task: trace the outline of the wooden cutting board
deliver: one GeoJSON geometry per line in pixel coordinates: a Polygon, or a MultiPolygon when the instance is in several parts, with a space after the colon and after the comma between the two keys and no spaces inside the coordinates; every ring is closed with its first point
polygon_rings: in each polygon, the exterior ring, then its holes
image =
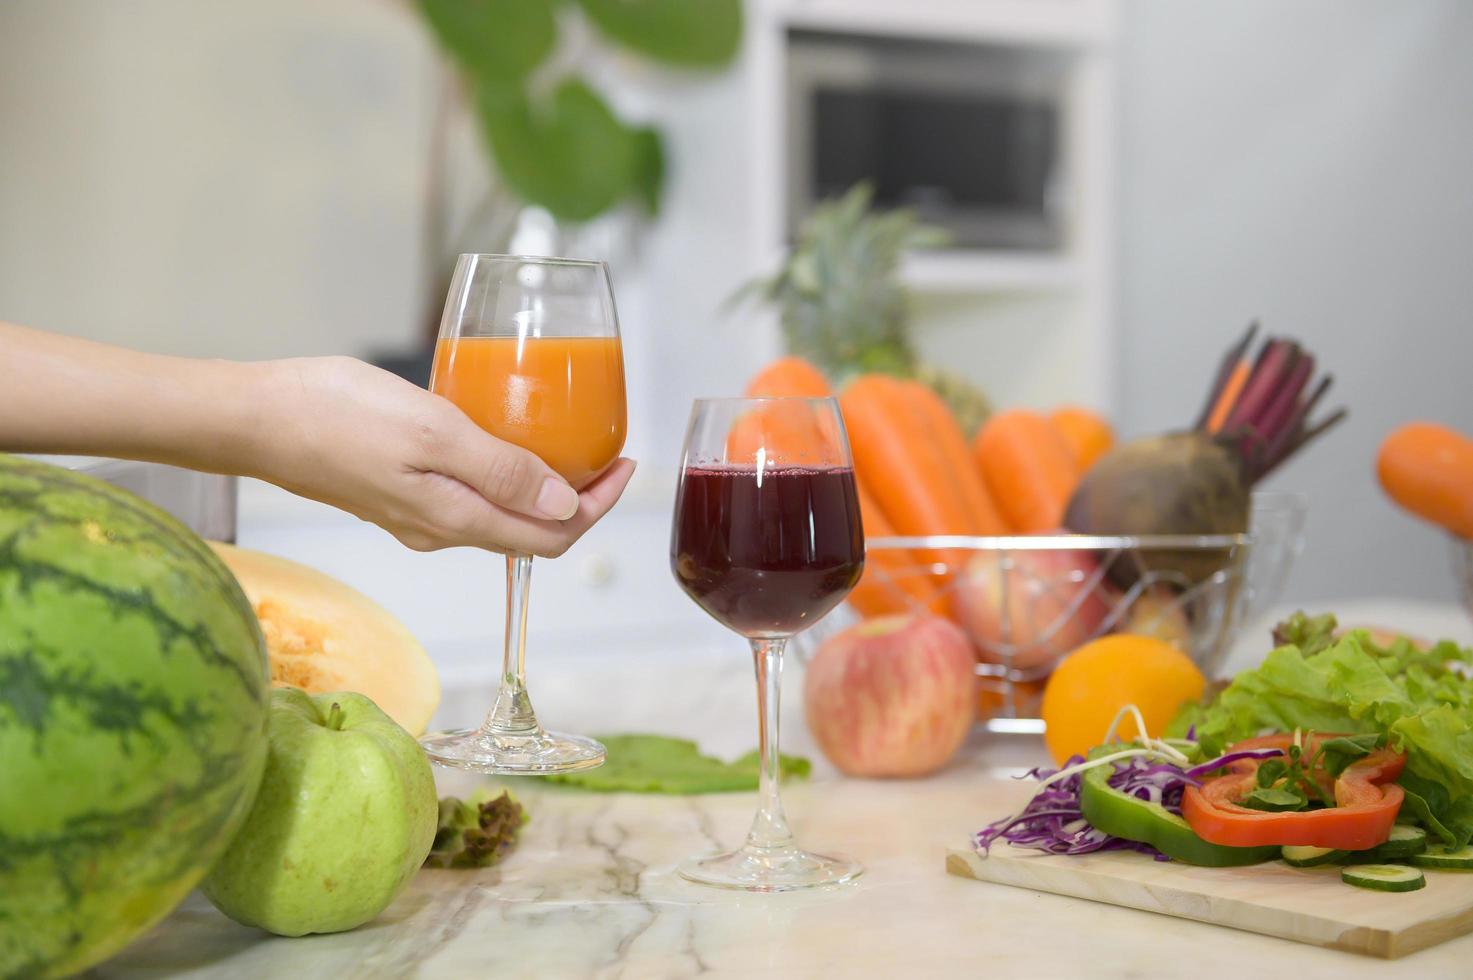
{"type": "Polygon", "coordinates": [[[1211,869],[1157,861],[1138,853],[1116,852],[1068,857],[1003,846],[995,846],[987,858],[969,847],[947,850],[947,871],[954,875],[1125,906],[1383,958],[1394,958],[1473,932],[1473,873],[1426,870],[1427,887],[1414,893],[1384,893],[1343,884],[1335,867],[1296,869],[1277,861],[1245,868],[1211,869]]]}

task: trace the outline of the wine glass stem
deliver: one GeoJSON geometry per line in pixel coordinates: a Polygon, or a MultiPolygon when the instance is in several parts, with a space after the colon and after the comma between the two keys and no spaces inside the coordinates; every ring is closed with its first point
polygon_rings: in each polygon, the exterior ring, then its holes
{"type": "Polygon", "coordinates": [[[496,701],[483,726],[483,730],[500,734],[527,735],[540,730],[525,685],[525,645],[532,556],[508,554],[506,558],[506,622],[502,673],[496,701]]]}
{"type": "Polygon", "coordinates": [[[773,849],[791,845],[793,838],[787,824],[780,796],[779,724],[782,657],[786,639],[751,640],[757,685],[759,717],[759,755],[760,759],[759,808],[748,835],[746,844],[750,848],[773,849]]]}

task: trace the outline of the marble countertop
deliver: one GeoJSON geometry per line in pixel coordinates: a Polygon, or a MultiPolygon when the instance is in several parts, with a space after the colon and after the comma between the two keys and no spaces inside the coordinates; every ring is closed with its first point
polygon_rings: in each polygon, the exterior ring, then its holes
{"type": "MultiPolygon", "coordinates": [[[[522,978],[833,977],[1155,977],[1240,978],[1247,963],[1264,980],[1280,977],[1467,976],[1473,936],[1425,950],[1394,964],[1118,907],[947,876],[943,851],[1018,804],[1027,790],[1009,777],[1045,758],[1036,738],[978,735],[946,771],[927,780],[882,782],[839,778],[814,751],[798,712],[799,664],[793,663],[788,680],[782,745],[815,758],[814,779],[785,788],[788,812],[802,845],[846,852],[867,866],[859,882],[830,889],[765,896],[709,889],[682,881],[672,871],[679,858],[741,841],[752,815],[754,794],[678,797],[585,794],[522,780],[509,781],[533,815],[519,847],[500,867],[478,871],[424,871],[379,920],[350,933],[287,940],[235,925],[194,894],[164,924],[93,974],[102,978],[315,976],[367,978],[505,976],[522,978]]],[[[753,747],[756,738],[750,663],[737,643],[728,654],[651,651],[647,656],[532,663],[531,689],[544,721],[578,732],[658,731],[697,737],[707,750],[732,757],[753,747]]],[[[474,719],[489,697],[484,689],[448,690],[439,721],[450,725],[474,719]]],[[[473,776],[441,771],[441,792],[464,792],[477,784],[473,776]]],[[[1450,609],[1445,621],[1466,641],[1467,624],[1450,609]]]]}
{"type": "Polygon", "coordinates": [[[194,895],[162,927],[97,973],[104,977],[273,977],[289,975],[374,978],[503,976],[524,978],[833,977],[1182,977],[1241,977],[1246,963],[1261,977],[1416,975],[1421,978],[1466,976],[1473,936],[1418,953],[1394,964],[1123,908],[952,877],[943,873],[943,847],[964,840],[981,818],[1005,811],[1021,792],[987,767],[1004,747],[979,743],[964,764],[927,782],[889,783],[823,779],[789,788],[787,803],[800,839],[811,847],[840,849],[864,861],[867,873],[855,884],[811,892],[761,896],[703,888],[677,879],[671,868],[685,854],[739,841],[750,819],[752,799],[745,794],[693,798],[601,797],[548,789],[520,791],[533,816],[519,849],[499,868],[470,872],[425,870],[381,919],[352,933],[282,940],[234,925],[194,895]]]}

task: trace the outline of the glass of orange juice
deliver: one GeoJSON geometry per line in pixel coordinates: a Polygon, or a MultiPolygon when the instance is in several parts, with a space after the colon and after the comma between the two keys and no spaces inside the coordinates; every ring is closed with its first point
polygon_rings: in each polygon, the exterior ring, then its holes
{"type": "MultiPolygon", "coordinates": [[[[605,263],[567,259],[470,254],[459,257],[441,323],[430,388],[450,400],[488,433],[535,453],[580,491],[617,459],[626,435],[626,403],[622,352],[611,283],[605,263]]],[[[503,665],[496,702],[479,729],[430,734],[420,741],[431,758],[442,765],[493,773],[544,774],[592,768],[604,763],[605,746],[590,738],[547,731],[537,722],[525,683],[525,646],[531,555],[506,554],[507,605],[503,665]]]]}

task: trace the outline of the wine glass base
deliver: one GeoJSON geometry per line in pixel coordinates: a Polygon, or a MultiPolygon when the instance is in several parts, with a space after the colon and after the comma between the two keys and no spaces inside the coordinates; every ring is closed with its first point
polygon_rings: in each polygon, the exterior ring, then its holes
{"type": "Polygon", "coordinates": [[[705,885],[758,892],[777,892],[844,883],[856,879],[864,869],[859,863],[845,857],[819,855],[791,846],[771,849],[745,846],[735,851],[689,858],[679,865],[678,872],[685,879],[705,885]]]}
{"type": "Polygon", "coordinates": [[[606,760],[606,748],[594,739],[539,730],[523,735],[502,734],[480,730],[464,730],[429,734],[420,739],[420,745],[432,761],[443,766],[493,774],[518,775],[543,775],[579,771],[601,766],[606,760]]]}

